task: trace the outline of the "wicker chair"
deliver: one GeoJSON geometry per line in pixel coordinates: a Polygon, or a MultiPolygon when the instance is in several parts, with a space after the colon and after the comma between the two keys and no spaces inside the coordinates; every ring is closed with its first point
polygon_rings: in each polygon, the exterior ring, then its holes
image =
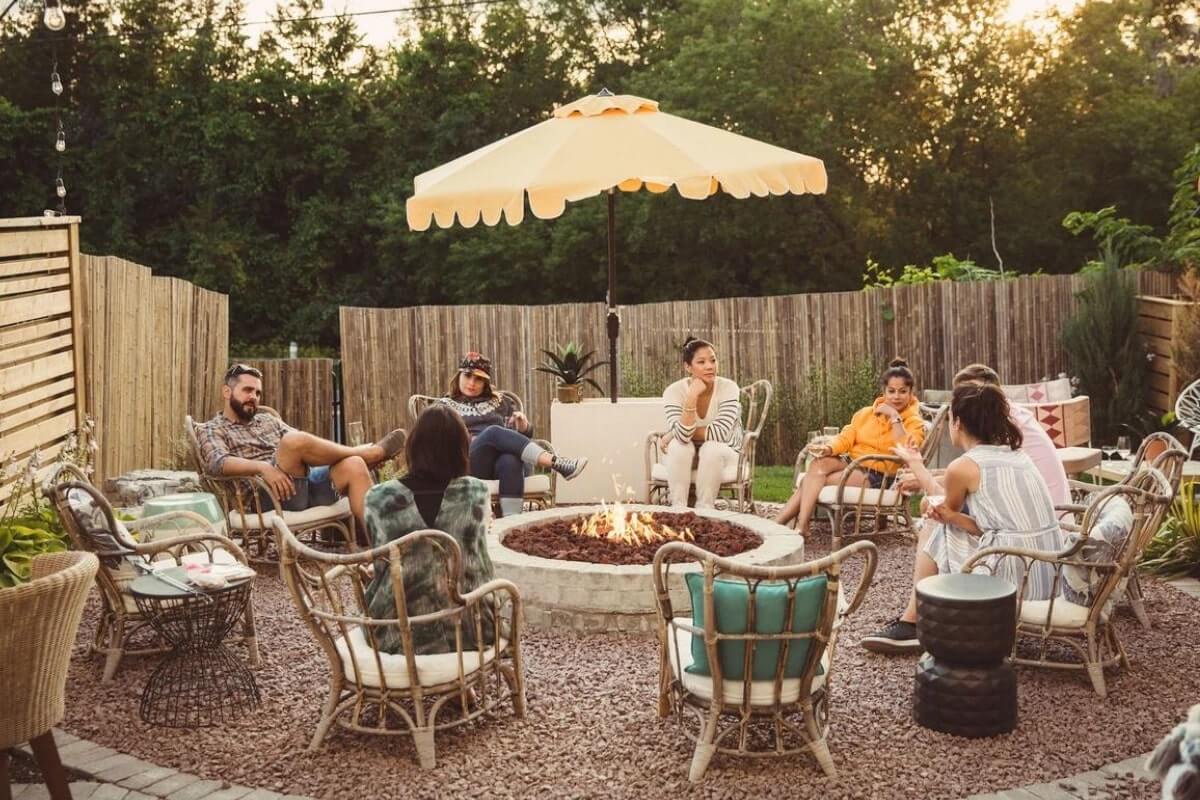
{"type": "Polygon", "coordinates": [[[497,578],[460,597],[458,590],[462,554],[455,540],[441,531],[421,530],[373,550],[347,554],[321,552],[301,544],[279,517],[274,520],[281,558],[281,570],[295,605],[328,659],[330,674],[329,692],[308,750],[318,750],[334,722],[351,731],[396,736],[411,735],[422,768],[435,767],[434,732],[462,725],[511,705],[516,717],[525,716],[524,674],[520,646],[522,619],[521,599],[516,585],[497,578]],[[422,543],[443,553],[451,605],[432,614],[409,616],[405,604],[403,560],[407,551],[422,543]],[[379,561],[389,561],[396,602],[394,619],[376,619],[367,615],[368,566],[379,561]],[[455,652],[427,655],[412,654],[413,629],[432,624],[453,625],[458,648],[455,652]],[[378,636],[388,626],[397,626],[406,652],[394,654],[378,650],[378,636]],[[480,619],[486,614],[494,621],[498,646],[486,643],[480,619]],[[464,646],[464,628],[475,632],[476,648],[464,646]]]}
{"type": "MultiPolygon", "coordinates": [[[[554,507],[556,502],[556,492],[557,474],[552,470],[540,468],[525,476],[523,500],[527,509],[544,509],[554,507]]],[[[427,395],[415,394],[409,397],[407,404],[408,413],[414,425],[422,411],[439,400],[439,398],[427,395]]],[[[486,480],[495,512],[499,515],[499,480],[486,480]]],[[[510,400],[516,411],[523,411],[523,402],[519,396],[506,390],[495,390],[497,394],[510,400]]],[[[552,454],[556,452],[550,442],[544,439],[531,440],[552,454]]]]}
{"type": "MultiPolygon", "coordinates": [[[[1117,484],[1128,484],[1149,458],[1149,465],[1159,470],[1167,480],[1172,490],[1172,499],[1177,495],[1181,484],[1183,468],[1188,457],[1181,444],[1172,436],[1163,432],[1154,432],[1143,439],[1131,463],[1129,474],[1117,484]]],[[[1140,585],[1135,559],[1126,588],[1125,597],[1133,613],[1143,628],[1148,630],[1152,627],[1140,585]]],[[[1079,482],[1072,480],[1070,484],[1072,498],[1075,503],[1069,506],[1059,506],[1058,510],[1074,513],[1077,519],[1081,519],[1086,507],[1105,486],[1100,484],[1079,482]]]]}
{"type": "MultiPolygon", "coordinates": [[[[101,563],[95,578],[104,604],[90,649],[106,656],[102,682],[111,681],[124,655],[145,655],[165,652],[166,648],[155,636],[128,590],[128,585],[155,560],[170,559],[177,564],[231,561],[247,563],[244,553],[234,542],[216,532],[210,521],[190,511],[174,511],[126,523],[118,522],[107,499],[75,468],[67,464],[55,474],[48,489],[58,514],[76,549],[94,553],[101,563]],[[204,532],[176,534],[169,527],[183,520],[204,532]],[[132,532],[141,532],[145,541],[134,541],[132,532]],[[157,530],[168,525],[168,533],[162,534],[157,530]]],[[[251,664],[257,667],[260,663],[252,608],[248,605],[241,630],[251,664]]]]}
{"type": "MultiPolygon", "coordinates": [[[[909,498],[891,486],[891,479],[878,489],[867,488],[868,470],[877,469],[883,463],[894,465],[897,470],[903,466],[903,460],[892,454],[875,454],[858,457],[847,466],[838,484],[825,486],[818,497],[817,510],[825,514],[831,526],[833,550],[840,548],[844,538],[868,537],[888,533],[915,535],[915,529],[909,506],[909,498]],[[861,487],[850,482],[857,473],[861,487]]],[[[920,449],[926,463],[937,453],[949,422],[949,404],[938,407],[921,404],[920,409],[926,423],[926,435],[920,449]]],[[[794,473],[794,485],[798,488],[803,477],[805,453],[801,451],[797,458],[794,473]]]]}
{"type": "MultiPolygon", "coordinates": [[[[202,458],[196,432],[198,425],[190,415],[185,417],[184,427],[190,450],[202,487],[216,497],[224,513],[231,538],[239,541],[255,563],[273,561],[274,533],[271,522],[277,516],[281,517],[296,534],[311,540],[316,546],[356,550],[356,523],[347,498],[341,498],[333,505],[317,506],[300,511],[284,511],[280,500],[260,476],[240,477],[211,474],[202,458]]],[[[258,411],[278,417],[278,413],[269,407],[260,406],[258,411]]]]}
{"type": "Polygon", "coordinates": [[[659,717],[676,716],[686,736],[696,742],[689,775],[691,782],[701,781],[714,754],[786,756],[805,751],[812,752],[827,777],[836,778],[836,770],[827,743],[834,657],[840,625],[862,603],[875,571],[877,555],[874,543],[861,540],[820,560],[784,567],[752,566],[717,556],[688,543],[671,542],[655,553],[653,572],[659,618],[660,658],[659,717]],[[674,596],[679,597],[681,574],[691,573],[702,580],[682,590],[688,606],[702,587],[703,622],[697,625],[689,614],[677,615],[674,596]],[[755,611],[765,609],[768,587],[774,587],[780,633],[756,633],[755,611]],[[720,591],[742,590],[744,618],[723,617],[713,596],[720,591]],[[862,558],[861,576],[850,602],[846,604],[840,582],[843,565],[852,558],[862,558]],[[689,671],[695,662],[697,639],[702,640],[709,675],[689,671]],[[742,677],[727,678],[729,664],[741,664],[742,677]],[[774,675],[773,679],[754,680],[755,673],[774,675]],[[717,630],[718,616],[728,632],[717,630]],[[729,647],[741,647],[744,653],[728,652],[729,647]],[[800,624],[786,625],[785,620],[799,620],[800,624]],[[800,601],[802,587],[807,600],[800,601]]]}
{"type": "MultiPolygon", "coordinates": [[[[762,379],[741,388],[740,396],[743,418],[744,439],[736,467],[723,474],[718,496],[726,493],[736,501],[738,512],[754,514],[753,487],[756,447],[766,420],[773,394],[772,386],[769,381],[762,379]]],[[[646,436],[645,451],[648,502],[667,503],[668,486],[666,465],[661,461],[663,454],[659,446],[660,439],[666,435],[667,431],[654,431],[646,436]]],[[[693,461],[692,481],[695,482],[696,463],[693,461]]]]}
{"type": "Polygon", "coordinates": [[[24,585],[0,590],[0,708],[5,709],[0,716],[0,797],[9,798],[8,749],[29,740],[52,799],[70,800],[71,794],[51,729],[62,719],[65,709],[65,687],[71,654],[88,594],[98,567],[97,557],[91,553],[64,552],[36,556],[32,562],[32,580],[24,585]]]}
{"type": "MultiPolygon", "coordinates": [[[[1110,666],[1128,667],[1128,659],[1110,619],[1113,603],[1125,592],[1126,582],[1142,549],[1157,531],[1171,501],[1171,486],[1159,470],[1146,466],[1127,483],[1107,487],[1086,509],[1082,528],[1063,551],[1055,553],[1022,548],[997,547],[980,550],[963,565],[963,571],[993,571],[1003,558],[1020,558],[1026,577],[1035,562],[1052,564],[1054,571],[1053,591],[1049,600],[1020,601],[1013,661],[1018,664],[1065,669],[1086,670],[1097,694],[1104,698],[1107,692],[1103,670],[1110,666]],[[1121,519],[1125,514],[1122,507],[1131,512],[1128,523],[1111,523],[1108,519],[1121,519]],[[1061,655],[1074,652],[1080,660],[1065,660],[1061,655]]],[[[1024,596],[1024,578],[1017,597],[1024,596]]]]}

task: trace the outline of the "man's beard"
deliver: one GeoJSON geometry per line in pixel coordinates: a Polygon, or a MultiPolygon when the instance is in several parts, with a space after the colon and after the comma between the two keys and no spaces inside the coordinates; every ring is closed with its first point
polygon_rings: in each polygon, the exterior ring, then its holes
{"type": "Polygon", "coordinates": [[[245,404],[230,398],[230,406],[234,413],[241,421],[246,422],[251,421],[257,412],[257,408],[249,409],[245,404]]]}

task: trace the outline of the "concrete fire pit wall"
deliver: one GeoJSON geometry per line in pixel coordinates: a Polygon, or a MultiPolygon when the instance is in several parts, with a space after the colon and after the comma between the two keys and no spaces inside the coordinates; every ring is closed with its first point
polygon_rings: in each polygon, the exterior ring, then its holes
{"type": "MultiPolygon", "coordinates": [[[[653,632],[657,625],[651,565],[608,565],[549,559],[529,555],[504,547],[503,540],[509,531],[547,520],[593,514],[600,506],[572,506],[532,512],[494,521],[488,535],[488,546],[497,576],[511,580],[521,589],[527,624],[540,629],[563,629],[581,632],[653,632]]],[[[740,525],[757,533],[764,539],[761,546],[733,557],[736,561],[761,566],[797,564],[804,561],[804,539],[794,531],[759,517],[728,511],[696,511],[699,515],[740,525]]],[[[682,574],[701,571],[698,564],[676,564],[671,571],[672,604],[678,614],[690,610],[690,600],[684,587],[682,574]]],[[[630,511],[669,512],[673,510],[663,506],[631,505],[625,508],[630,511]]]]}

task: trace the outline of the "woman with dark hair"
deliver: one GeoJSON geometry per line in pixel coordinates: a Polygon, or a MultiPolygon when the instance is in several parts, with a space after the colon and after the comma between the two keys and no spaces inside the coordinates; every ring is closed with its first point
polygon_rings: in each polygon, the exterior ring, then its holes
{"type": "MultiPolygon", "coordinates": [[[[462,419],[449,407],[434,405],[422,412],[406,441],[407,476],[377,484],[368,491],[365,501],[365,516],[372,547],[378,547],[413,532],[430,528],[446,532],[458,542],[462,553],[462,573],[459,592],[465,594],[493,578],[494,574],[485,539],[490,505],[489,491],[483,482],[467,475],[469,436],[462,419]]],[[[410,616],[424,615],[449,606],[449,597],[443,584],[445,555],[432,547],[417,547],[406,553],[404,579],[407,610],[410,616]]],[[[389,563],[383,560],[374,565],[374,578],[366,590],[368,613],[376,619],[394,618],[396,613],[389,563]]],[[[415,654],[451,652],[456,649],[454,626],[449,623],[413,626],[415,654]]],[[[377,630],[380,650],[399,653],[401,646],[399,631],[394,626],[377,630]]],[[[476,646],[474,625],[463,624],[464,648],[476,646]]],[[[492,620],[484,620],[483,631],[490,644],[492,620]]]]}
{"type": "MultiPolygon", "coordinates": [[[[1053,552],[1062,549],[1062,538],[1050,493],[1036,466],[1022,450],[1022,432],[1010,418],[1008,401],[999,386],[965,383],[955,387],[951,401],[949,429],[953,443],[966,452],[949,464],[944,477],[944,492],[924,465],[919,452],[912,448],[896,447],[927,493],[921,504],[926,520],[919,535],[913,577],[914,585],[927,576],[961,571],[962,565],[980,549],[996,546],[1019,547],[1053,552]]],[[[916,636],[916,601],[914,592],[901,616],[861,642],[866,649],[886,653],[921,652],[916,636]]],[[[1047,600],[1054,591],[1054,569],[1049,563],[1034,562],[1023,592],[1025,600],[1047,600]]],[[[994,570],[994,574],[1020,587],[1023,576],[1023,562],[1008,557],[976,568],[980,573],[994,570]]]]}
{"type": "Polygon", "coordinates": [[[741,419],[740,389],[735,382],[717,374],[717,358],[713,344],[689,335],[681,348],[682,361],[688,376],[667,387],[663,394],[668,432],[660,441],[668,476],[668,492],[670,505],[686,507],[692,480],[692,464],[698,453],[698,465],[695,476],[696,508],[712,508],[723,481],[736,470],[744,434],[741,419]]]}
{"type": "MultiPolygon", "coordinates": [[[[806,535],[822,488],[839,483],[847,466],[855,459],[875,454],[890,454],[896,445],[906,443],[919,447],[924,440],[925,430],[914,391],[915,379],[905,360],[896,357],[880,377],[881,394],[872,404],[856,412],[852,419],[832,441],[809,446],[809,452],[818,457],[809,466],[799,486],[775,517],[776,523],[785,524],[798,517],[800,534],[806,535]]],[[[877,461],[863,473],[855,471],[847,480],[847,486],[868,486],[877,490],[896,475],[896,467],[893,462],[877,461]]]]}
{"type": "Polygon", "coordinates": [[[478,352],[467,352],[464,357],[446,395],[439,399],[439,403],[452,409],[461,417],[471,437],[469,450],[470,474],[484,480],[499,480],[500,516],[515,515],[523,510],[525,466],[551,468],[568,481],[582,472],[587,464],[587,457],[569,458],[553,455],[531,439],[532,425],[522,412],[518,411],[510,399],[492,391],[492,361],[478,352]]]}

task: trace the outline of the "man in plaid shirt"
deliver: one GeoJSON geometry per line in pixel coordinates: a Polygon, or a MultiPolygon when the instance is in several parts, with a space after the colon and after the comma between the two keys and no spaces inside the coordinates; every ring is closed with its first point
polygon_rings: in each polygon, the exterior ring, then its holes
{"type": "Polygon", "coordinates": [[[266,482],[284,510],[296,511],[336,503],[339,496],[347,497],[357,521],[362,525],[365,492],[372,486],[370,467],[395,456],[404,444],[404,429],[396,429],[374,444],[349,447],[292,428],[270,414],[257,412],[262,393],[262,373],[255,368],[238,364],[230,368],[225,376],[223,389],[224,407],[222,413],[197,427],[197,436],[206,470],[211,474],[231,476],[259,476],[266,482]]]}

